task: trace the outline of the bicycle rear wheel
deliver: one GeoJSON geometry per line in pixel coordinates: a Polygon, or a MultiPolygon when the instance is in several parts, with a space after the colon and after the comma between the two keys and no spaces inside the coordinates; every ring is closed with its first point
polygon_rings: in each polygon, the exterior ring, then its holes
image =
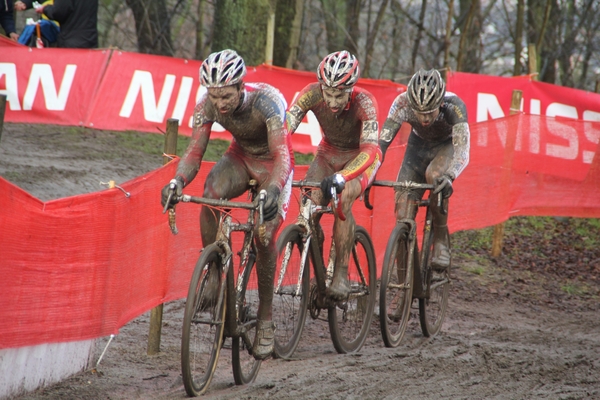
{"type": "Polygon", "coordinates": [[[240,279],[237,283],[236,294],[236,309],[237,315],[236,319],[238,326],[245,326],[239,337],[232,337],[232,364],[234,380],[237,385],[242,385],[250,383],[256,378],[262,361],[254,359],[252,352],[252,348],[256,331],[256,323],[258,312],[259,297],[258,296],[258,283],[257,274],[255,266],[255,253],[251,253],[248,262],[240,279]]]}
{"type": "Polygon", "coordinates": [[[306,317],[310,286],[310,263],[308,255],[302,265],[302,254],[304,247],[302,235],[303,229],[296,225],[288,225],[279,236],[277,244],[278,254],[278,260],[276,270],[273,302],[272,306],[273,320],[276,326],[275,334],[274,353],[276,357],[285,359],[290,358],[298,346],[306,317]]]}
{"type": "Polygon", "coordinates": [[[204,249],[196,264],[189,287],[184,314],[181,351],[182,377],[186,392],[190,396],[198,396],[205,392],[211,381],[218,361],[220,350],[222,346],[226,305],[224,300],[226,295],[225,277],[222,273],[221,262],[221,250],[217,245],[211,244],[204,249]]]}
{"type": "Polygon", "coordinates": [[[431,266],[431,259],[433,252],[433,226],[431,232],[425,236],[422,251],[426,253],[421,258],[426,264],[422,267],[425,268],[424,281],[426,285],[426,297],[419,300],[419,311],[421,329],[425,337],[430,337],[435,335],[440,331],[447,309],[450,283],[449,268],[442,272],[435,271],[431,266]]]}
{"type": "Polygon", "coordinates": [[[370,328],[374,308],[376,292],[376,265],[374,249],[369,235],[363,227],[357,226],[355,231],[354,244],[348,266],[348,277],[351,290],[348,299],[337,303],[328,309],[328,319],[332,341],[337,352],[342,354],[359,351],[365,341],[370,328]]]}
{"type": "Polygon", "coordinates": [[[383,340],[386,347],[397,347],[405,334],[410,314],[412,300],[414,259],[410,255],[407,241],[401,238],[404,233],[406,225],[397,225],[392,232],[387,245],[383,265],[380,286],[379,313],[381,331],[383,340]]]}

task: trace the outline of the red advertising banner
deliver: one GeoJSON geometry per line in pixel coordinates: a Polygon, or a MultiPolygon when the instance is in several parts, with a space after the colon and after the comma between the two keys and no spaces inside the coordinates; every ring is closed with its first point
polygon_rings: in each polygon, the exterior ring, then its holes
{"type": "MultiPolygon", "coordinates": [[[[180,133],[190,136],[193,107],[204,88],[199,85],[198,72],[201,61],[148,55],[111,50],[33,49],[1,43],[3,50],[0,54],[0,94],[7,94],[6,122],[16,122],[79,125],[117,131],[131,130],[158,133],[164,127],[167,119],[174,118],[180,120],[180,133]]],[[[447,88],[461,97],[466,103],[470,123],[481,122],[508,116],[513,90],[520,90],[524,93],[521,111],[526,114],[591,121],[600,121],[600,94],[593,93],[532,81],[528,77],[508,78],[462,73],[451,73],[448,78],[447,88]]],[[[554,137],[545,150],[539,143],[534,125],[531,133],[518,140],[535,154],[545,151],[563,158],[573,157],[576,152],[588,162],[599,139],[597,129],[590,127],[576,133],[564,129],[559,121],[549,130],[554,137]]],[[[305,85],[316,80],[315,74],[262,65],[248,68],[247,82],[266,82],[280,89],[289,105],[305,85]]],[[[372,92],[378,101],[380,124],[384,122],[393,99],[405,90],[406,86],[383,80],[360,79],[359,85],[372,92]]],[[[309,112],[292,139],[295,150],[303,152],[313,152],[321,137],[321,130],[313,114],[309,112]]],[[[230,139],[230,135],[217,125],[212,137],[230,139]]],[[[489,135],[482,133],[474,144],[486,148],[489,135]]]]}
{"type": "Polygon", "coordinates": [[[40,49],[21,46],[17,47],[1,47],[0,58],[0,94],[5,94],[7,98],[5,121],[37,124],[80,125],[87,126],[91,101],[98,95],[98,88],[108,64],[112,50],[40,49]]]}
{"type": "MultiPolygon", "coordinates": [[[[52,342],[82,340],[115,333],[128,321],[159,304],[183,297],[200,247],[197,205],[178,206],[179,236],[171,235],[157,197],[160,190],[172,177],[177,163],[172,163],[121,185],[131,196],[115,189],[60,199],[44,203],[0,177],[0,349],[52,342]]],[[[455,73],[448,78],[448,88],[467,101],[471,135],[470,163],[455,183],[455,193],[450,200],[450,231],[483,228],[517,215],[546,215],[600,218],[600,95],[534,82],[525,78],[503,78],[455,73]],[[523,90],[522,111],[509,116],[512,90],[523,90]]],[[[31,49],[14,46],[0,40],[0,94],[7,94],[6,122],[17,122],[93,126],[102,129],[156,132],[163,129],[167,118],[180,119],[182,133],[190,134],[189,122],[195,101],[202,89],[197,82],[199,62],[106,50],[31,49]]],[[[394,196],[389,188],[374,187],[371,192],[372,212],[357,200],[353,211],[358,224],[363,225],[373,236],[379,268],[393,225],[394,196]]],[[[248,81],[265,81],[281,89],[289,103],[305,83],[314,82],[314,74],[264,66],[249,68],[248,81]]],[[[392,82],[363,80],[359,82],[378,98],[381,123],[394,97],[405,88],[392,82]]],[[[394,179],[404,156],[407,126],[386,153],[386,159],[376,179],[394,179]]],[[[296,150],[312,150],[320,138],[319,127],[309,115],[294,139],[296,150]]],[[[186,190],[199,195],[212,164],[204,162],[199,175],[186,190]]],[[[286,224],[293,223],[298,212],[298,193],[293,195],[286,224]]],[[[295,179],[301,179],[307,167],[295,167],[295,179]]],[[[228,134],[216,130],[215,136],[228,134]]]]}

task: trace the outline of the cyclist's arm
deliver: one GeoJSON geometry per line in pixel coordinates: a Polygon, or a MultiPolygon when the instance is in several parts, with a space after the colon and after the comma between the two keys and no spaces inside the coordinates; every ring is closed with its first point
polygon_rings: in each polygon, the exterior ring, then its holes
{"type": "Polygon", "coordinates": [[[293,157],[291,154],[291,140],[286,127],[286,106],[285,99],[278,91],[277,93],[263,94],[260,100],[255,103],[258,109],[264,117],[267,129],[269,151],[272,155],[274,159],[274,163],[270,178],[268,185],[276,185],[280,190],[284,187],[293,168],[293,157]]]}
{"type": "Polygon", "coordinates": [[[446,172],[452,179],[456,179],[469,163],[470,143],[470,131],[467,119],[467,115],[466,106],[462,100],[457,96],[450,93],[446,93],[450,95],[447,103],[448,113],[448,120],[452,127],[452,139],[454,150],[454,154],[450,166],[446,172]]]}
{"type": "Polygon", "coordinates": [[[462,122],[453,126],[452,135],[452,141],[454,149],[454,153],[452,161],[446,173],[453,179],[456,179],[469,163],[470,143],[470,131],[468,123],[462,122]]]}
{"type": "Polygon", "coordinates": [[[381,151],[378,143],[379,133],[377,117],[377,104],[374,98],[369,94],[362,92],[355,97],[361,106],[359,114],[362,120],[362,128],[360,142],[360,152],[343,170],[339,172],[347,181],[355,178],[361,175],[367,168],[371,166],[376,159],[381,159],[381,151]]]}
{"type": "Polygon", "coordinates": [[[386,120],[381,130],[379,138],[379,144],[382,154],[382,162],[388,148],[391,144],[401,127],[406,118],[405,117],[405,110],[404,110],[406,101],[405,96],[401,95],[397,96],[391,106],[386,120]]]}
{"type": "Polygon", "coordinates": [[[184,186],[186,186],[195,178],[198,172],[210,137],[213,121],[206,118],[203,108],[203,103],[199,103],[195,109],[194,116],[193,128],[190,142],[179,163],[176,174],[176,176],[183,178],[184,186]]]}
{"type": "Polygon", "coordinates": [[[274,158],[274,164],[271,176],[270,184],[275,184],[281,190],[283,189],[293,168],[293,159],[291,153],[291,140],[287,130],[284,124],[283,109],[282,114],[269,118],[266,122],[268,130],[269,146],[270,152],[274,158]]]}
{"type": "Polygon", "coordinates": [[[394,139],[400,128],[402,124],[395,121],[389,118],[384,122],[379,139],[379,147],[381,148],[382,156],[382,161],[388,148],[394,139]]]}
{"type": "Polygon", "coordinates": [[[315,103],[318,97],[315,88],[319,88],[314,84],[310,84],[303,88],[286,113],[286,122],[287,130],[290,135],[294,133],[307,113],[315,103]]]}

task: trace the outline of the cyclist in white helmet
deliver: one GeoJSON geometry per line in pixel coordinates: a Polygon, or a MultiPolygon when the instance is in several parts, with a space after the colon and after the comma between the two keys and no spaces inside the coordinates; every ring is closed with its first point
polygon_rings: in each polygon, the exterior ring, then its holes
{"type": "MultiPolygon", "coordinates": [[[[293,155],[285,122],[286,101],[280,92],[268,84],[242,82],[247,70],[244,61],[234,50],[225,50],[211,54],[200,67],[200,82],[208,91],[199,99],[194,111],[194,120],[191,141],[180,161],[174,178],[178,183],[178,193],[196,177],[210,137],[212,124],[219,123],[232,134],[233,139],[229,148],[208,174],[204,188],[204,197],[216,199],[230,199],[241,195],[247,190],[250,179],[257,179],[260,189],[266,189],[267,195],[264,211],[267,245],[263,245],[261,240],[256,240],[257,254],[257,271],[259,283],[259,300],[257,332],[253,349],[255,359],[265,359],[272,353],[274,340],[274,328],[271,309],[274,273],[277,256],[276,247],[276,234],[284,219],[290,197],[293,168],[293,155]]],[[[214,242],[219,218],[218,212],[203,206],[200,217],[201,236],[204,246],[214,242]]],[[[168,184],[163,188],[161,199],[164,207],[168,197],[168,184]]]]}
{"type": "MultiPolygon", "coordinates": [[[[465,168],[469,162],[470,134],[465,103],[458,96],[445,90],[445,83],[437,69],[426,70],[420,69],[410,80],[406,92],[401,94],[394,100],[381,132],[379,143],[384,155],[403,123],[407,122],[412,127],[404,157],[398,176],[397,181],[401,182],[408,181],[435,184],[434,194],[441,195],[444,200],[443,208],[447,209],[448,199],[453,193],[453,182],[465,168]]],[[[431,204],[434,229],[434,248],[432,262],[433,267],[442,271],[449,267],[451,258],[447,223],[448,215],[438,207],[437,196],[431,204]]],[[[396,192],[396,215],[398,219],[415,218],[417,211],[416,202],[422,198],[424,192],[420,190],[396,192]]]]}
{"type": "MultiPolygon", "coordinates": [[[[327,202],[331,187],[336,187],[337,194],[341,193],[342,210],[347,219],[343,221],[336,215],[334,226],[334,236],[336,259],[332,284],[327,288],[327,295],[334,300],[342,300],[347,298],[350,289],[348,281],[348,262],[353,243],[355,222],[352,212],[352,204],[372,182],[381,162],[381,154],[378,144],[378,108],[376,100],[371,93],[355,85],[360,76],[359,63],[355,56],[347,51],[339,51],[330,54],[323,59],[317,70],[318,81],[304,87],[287,113],[288,131],[293,134],[308,111],[313,111],[324,133],[314,160],[307,171],[306,180],[321,181],[321,191],[323,197],[318,193],[313,194],[313,198],[317,201],[324,197],[323,202],[327,202]]],[[[319,240],[323,240],[322,231],[319,240]]]]}

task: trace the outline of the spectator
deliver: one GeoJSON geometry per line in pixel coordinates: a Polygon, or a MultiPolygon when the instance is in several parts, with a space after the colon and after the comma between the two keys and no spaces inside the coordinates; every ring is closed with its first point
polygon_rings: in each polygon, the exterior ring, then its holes
{"type": "Polygon", "coordinates": [[[19,36],[16,32],[15,22],[14,17],[14,11],[13,0],[0,0],[0,25],[6,34],[10,39],[14,41],[18,41],[19,36]]]}
{"type": "MultiPolygon", "coordinates": [[[[36,0],[27,1],[27,5],[23,0],[17,0],[14,4],[14,9],[17,11],[23,11],[29,8],[33,8],[33,2],[36,0]]],[[[41,6],[53,5],[54,4],[54,0],[48,0],[42,3],[41,2],[41,6]]],[[[43,14],[41,14],[42,19],[45,20],[50,21],[48,17],[43,14]]],[[[58,26],[60,26],[61,25],[57,22],[55,21],[51,21],[58,26]]]]}
{"type": "MultiPolygon", "coordinates": [[[[97,18],[98,10],[98,0],[54,0],[54,4],[49,4],[45,3],[36,9],[36,12],[43,16],[60,24],[60,32],[58,35],[57,46],[63,48],[98,48],[98,42],[97,18]]],[[[34,0],[20,0],[15,3],[15,7],[19,10],[27,8],[32,8],[34,0]]]]}

